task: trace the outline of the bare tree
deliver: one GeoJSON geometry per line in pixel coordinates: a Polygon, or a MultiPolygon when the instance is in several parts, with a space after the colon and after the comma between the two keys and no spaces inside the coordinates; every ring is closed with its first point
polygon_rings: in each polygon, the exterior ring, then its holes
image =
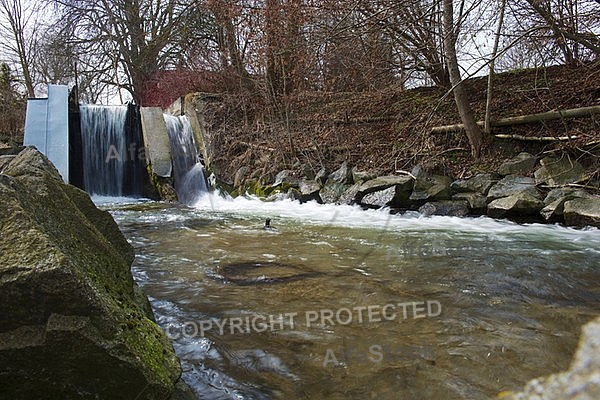
{"type": "Polygon", "coordinates": [[[482,132],[476,122],[468,99],[468,95],[462,81],[456,51],[456,44],[459,26],[454,23],[454,13],[453,0],[443,0],[443,18],[444,46],[450,81],[456,104],[470,144],[472,156],[479,159],[482,143],[482,132]]]}
{"type": "Polygon", "coordinates": [[[25,0],[0,0],[0,29],[3,35],[11,39],[0,41],[0,48],[11,56],[15,57],[18,64],[20,66],[24,84],[29,97],[35,97],[35,90],[34,83],[31,72],[31,64],[32,52],[35,45],[36,33],[36,26],[35,21],[36,11],[33,3],[26,3],[25,0]]]}
{"type": "Polygon", "coordinates": [[[102,74],[104,83],[126,90],[131,94],[136,102],[140,103],[144,96],[146,82],[161,69],[174,64],[179,57],[183,32],[177,32],[186,28],[185,19],[187,7],[174,0],[55,0],[63,10],[64,30],[71,34],[72,42],[78,46],[79,50],[98,63],[94,68],[102,74]]]}
{"type": "Polygon", "coordinates": [[[495,35],[491,58],[489,62],[489,69],[487,90],[486,103],[486,110],[484,122],[484,129],[485,133],[490,134],[492,129],[491,124],[491,113],[493,93],[493,82],[495,71],[495,61],[497,56],[504,19],[506,4],[506,0],[501,0],[497,27],[495,35]]]}

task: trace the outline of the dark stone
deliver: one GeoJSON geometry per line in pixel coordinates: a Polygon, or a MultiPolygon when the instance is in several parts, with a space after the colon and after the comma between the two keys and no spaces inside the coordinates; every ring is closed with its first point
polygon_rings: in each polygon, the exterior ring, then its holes
{"type": "Polygon", "coordinates": [[[446,216],[463,217],[469,214],[469,209],[468,205],[466,201],[460,201],[446,200],[448,201],[429,202],[419,208],[419,213],[424,216],[430,216],[434,215],[441,216],[446,216]]]}
{"type": "Polygon", "coordinates": [[[499,181],[499,178],[494,174],[487,173],[483,173],[466,180],[459,180],[452,182],[451,187],[452,192],[456,193],[471,192],[475,192],[483,195],[487,195],[488,191],[493,185],[499,181]]]}
{"type": "Polygon", "coordinates": [[[450,187],[452,180],[446,176],[435,175],[425,178],[418,178],[415,182],[413,191],[409,198],[412,202],[424,204],[425,202],[439,200],[448,200],[450,197],[450,187]]]}
{"type": "Polygon", "coordinates": [[[484,214],[487,209],[487,198],[479,193],[458,193],[452,196],[452,200],[460,200],[467,201],[468,204],[473,213],[478,214],[484,214]]]}
{"type": "Polygon", "coordinates": [[[536,198],[541,197],[535,186],[533,178],[526,177],[515,175],[508,175],[490,188],[487,197],[488,202],[501,198],[506,197],[524,192],[536,198]]]}
{"type": "Polygon", "coordinates": [[[527,174],[533,170],[537,161],[537,158],[526,152],[522,152],[515,157],[503,163],[499,168],[498,173],[504,176],[509,175],[523,175],[527,174]]]}
{"type": "Polygon", "coordinates": [[[348,188],[348,185],[340,183],[333,183],[328,182],[321,190],[319,194],[320,197],[324,203],[341,204],[340,200],[341,198],[348,188]]]}
{"type": "Polygon", "coordinates": [[[221,264],[216,269],[216,273],[213,277],[217,279],[225,280],[227,282],[243,286],[263,284],[270,284],[294,281],[318,275],[316,271],[307,270],[297,266],[286,264],[271,262],[239,262],[228,264],[221,264]]]}
{"type": "Polygon", "coordinates": [[[289,186],[299,187],[299,182],[300,181],[295,175],[294,171],[288,170],[283,170],[278,173],[275,178],[275,182],[270,186],[275,187],[276,187],[281,185],[285,183],[289,186]]]}

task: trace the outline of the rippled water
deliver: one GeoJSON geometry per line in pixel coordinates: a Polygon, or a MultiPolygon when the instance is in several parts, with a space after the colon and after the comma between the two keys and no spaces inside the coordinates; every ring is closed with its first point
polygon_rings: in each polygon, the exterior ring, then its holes
{"type": "Polygon", "coordinates": [[[136,250],[133,274],[150,298],[159,323],[172,338],[184,368],[184,377],[200,399],[485,399],[504,391],[517,389],[530,378],[567,368],[576,346],[580,327],[600,312],[600,230],[579,230],[550,225],[523,225],[483,218],[420,217],[415,214],[391,215],[384,211],[364,211],[354,207],[295,203],[288,201],[265,203],[251,199],[224,200],[217,196],[203,199],[194,208],[151,202],[101,203],[109,209],[136,250]],[[271,218],[276,230],[263,230],[264,219],[271,218]]]}

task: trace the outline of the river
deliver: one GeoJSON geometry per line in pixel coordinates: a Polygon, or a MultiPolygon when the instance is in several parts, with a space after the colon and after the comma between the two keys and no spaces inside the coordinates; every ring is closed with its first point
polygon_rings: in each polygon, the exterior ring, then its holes
{"type": "Polygon", "coordinates": [[[199,399],[485,399],[520,388],[527,380],[567,368],[577,345],[581,325],[600,313],[600,230],[576,229],[555,225],[521,224],[487,218],[420,217],[414,213],[393,215],[385,210],[365,210],[349,206],[305,204],[289,201],[263,202],[250,198],[225,199],[217,195],[205,197],[193,207],[139,200],[95,199],[101,208],[109,210],[137,253],[132,269],[135,279],[149,297],[158,322],[169,335],[182,362],[184,378],[199,399]],[[275,229],[262,229],[267,217],[275,229]]]}

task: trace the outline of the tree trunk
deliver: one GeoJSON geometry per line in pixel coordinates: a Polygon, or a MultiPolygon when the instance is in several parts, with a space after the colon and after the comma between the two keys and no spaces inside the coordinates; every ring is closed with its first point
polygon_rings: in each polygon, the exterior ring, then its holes
{"type": "Polygon", "coordinates": [[[493,93],[493,80],[495,72],[495,58],[496,60],[499,45],[499,41],[502,29],[503,22],[506,5],[506,0],[502,0],[499,18],[490,62],[489,63],[488,88],[487,89],[486,105],[485,122],[484,130],[486,134],[490,134],[492,129],[491,122],[491,112],[493,93]]]}
{"type": "Polygon", "coordinates": [[[443,0],[443,21],[444,43],[444,50],[450,79],[453,89],[454,98],[470,144],[472,156],[479,159],[482,143],[482,133],[474,118],[472,110],[469,103],[467,93],[461,79],[455,46],[456,40],[456,33],[454,23],[453,0],[443,0]]]}

